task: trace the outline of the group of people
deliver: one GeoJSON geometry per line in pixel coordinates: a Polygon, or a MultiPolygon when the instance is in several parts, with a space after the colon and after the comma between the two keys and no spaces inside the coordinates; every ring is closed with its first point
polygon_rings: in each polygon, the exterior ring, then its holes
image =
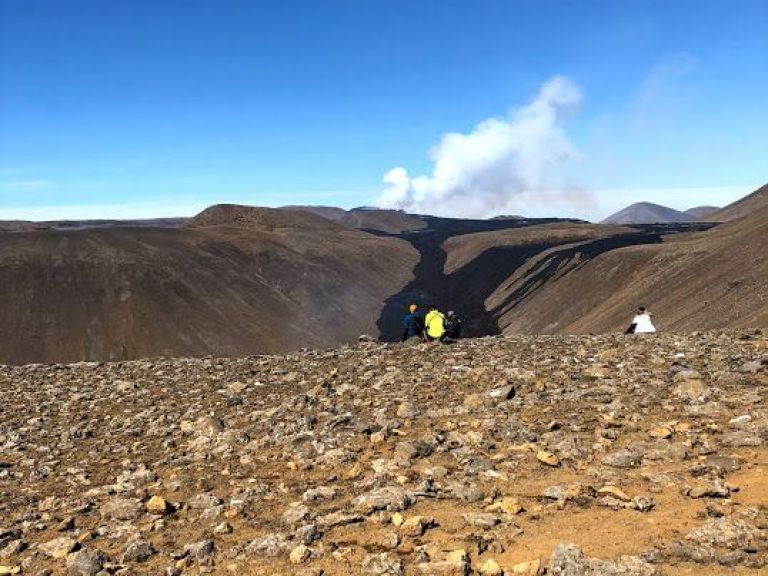
{"type": "Polygon", "coordinates": [[[403,332],[401,340],[404,342],[413,339],[417,339],[423,342],[442,342],[446,343],[458,340],[461,336],[461,322],[454,312],[450,311],[445,314],[439,311],[435,305],[431,305],[426,313],[420,310],[417,304],[410,304],[408,313],[403,317],[403,332]]]}
{"type": "MultiPolygon", "coordinates": [[[[431,305],[425,313],[415,304],[410,304],[407,314],[403,318],[403,330],[401,341],[416,340],[423,342],[453,342],[461,338],[461,322],[454,312],[450,311],[445,314],[439,311],[435,305],[431,305]]],[[[641,306],[637,310],[632,322],[624,334],[649,333],[656,332],[651,313],[641,306]]]]}

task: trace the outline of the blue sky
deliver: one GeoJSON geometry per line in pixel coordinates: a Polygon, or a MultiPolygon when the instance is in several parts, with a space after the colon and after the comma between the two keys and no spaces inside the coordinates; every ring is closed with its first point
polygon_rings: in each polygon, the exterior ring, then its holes
{"type": "Polygon", "coordinates": [[[445,133],[469,134],[486,118],[509,118],[532,101],[550,78],[564,77],[581,92],[580,101],[556,124],[574,153],[548,164],[534,194],[511,187],[512,201],[505,207],[533,215],[564,215],[599,218],[635,200],[651,200],[682,209],[700,204],[725,204],[768,181],[768,33],[768,1],[701,1],[452,1],[448,0],[198,1],[0,0],[0,218],[140,217],[190,215],[212,203],[365,205],[376,203],[386,186],[381,179],[394,167],[404,167],[411,175],[432,175],[435,148],[445,133]]]}

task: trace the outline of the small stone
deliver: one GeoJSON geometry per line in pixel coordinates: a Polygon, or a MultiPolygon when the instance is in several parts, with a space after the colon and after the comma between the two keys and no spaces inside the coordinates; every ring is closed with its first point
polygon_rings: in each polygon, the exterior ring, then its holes
{"type": "Polygon", "coordinates": [[[290,553],[289,558],[291,563],[295,565],[304,563],[308,561],[311,556],[311,551],[306,545],[300,544],[293,549],[290,553]]]}
{"type": "Polygon", "coordinates": [[[501,522],[500,518],[494,514],[473,512],[464,514],[461,516],[467,524],[484,529],[489,529],[495,526],[501,522]]]}
{"type": "Polygon", "coordinates": [[[556,467],[560,465],[560,459],[554,454],[550,452],[546,451],[537,451],[536,457],[538,461],[549,466],[556,467]]]}
{"type": "Polygon", "coordinates": [[[75,550],[79,547],[79,543],[74,539],[67,537],[61,537],[49,541],[39,546],[40,550],[46,555],[52,558],[58,559],[66,557],[71,552],[75,550]]]}
{"type": "Polygon", "coordinates": [[[402,526],[405,520],[402,514],[398,512],[396,512],[392,515],[391,520],[392,524],[396,527],[398,527],[402,526]]]}
{"type": "Polygon", "coordinates": [[[408,535],[417,537],[422,535],[429,529],[438,525],[435,519],[431,517],[421,516],[414,516],[409,518],[403,522],[401,528],[403,532],[408,535]]]}
{"type": "Polygon", "coordinates": [[[489,559],[481,566],[479,571],[482,576],[503,576],[503,571],[497,562],[493,559],[489,559]]]}
{"type": "Polygon", "coordinates": [[[491,512],[501,512],[512,515],[516,515],[525,510],[517,498],[511,497],[504,497],[499,501],[492,504],[486,508],[486,511],[491,512]]]}
{"type": "Polygon", "coordinates": [[[599,489],[598,493],[602,495],[609,495],[620,500],[624,502],[629,502],[633,499],[623,491],[617,487],[608,485],[599,489]]]}
{"type": "Polygon", "coordinates": [[[392,557],[386,553],[380,553],[378,554],[370,554],[366,556],[362,563],[362,568],[365,573],[377,576],[403,576],[404,572],[404,568],[402,560],[392,557]]]}
{"type": "Polygon", "coordinates": [[[672,431],[669,427],[663,426],[661,427],[657,427],[653,429],[649,432],[649,435],[654,438],[663,439],[669,439],[672,435],[672,431]]]}
{"type": "Polygon", "coordinates": [[[122,561],[123,563],[134,562],[140,563],[148,560],[157,553],[149,542],[142,540],[137,540],[128,544],[123,554],[122,561]]]}
{"type": "Polygon", "coordinates": [[[99,550],[81,550],[67,557],[67,573],[72,576],[94,576],[102,570],[107,559],[106,555],[99,550]]]}
{"type": "Polygon", "coordinates": [[[162,497],[157,495],[153,495],[146,503],[145,506],[147,511],[152,514],[165,514],[171,511],[172,508],[168,501],[162,497]]]}
{"type": "Polygon", "coordinates": [[[530,561],[516,564],[512,566],[512,575],[521,576],[539,576],[541,573],[541,561],[538,559],[530,561]]]}
{"type": "Polygon", "coordinates": [[[8,566],[0,565],[0,576],[9,576],[19,574],[21,573],[21,566],[8,566]]]}

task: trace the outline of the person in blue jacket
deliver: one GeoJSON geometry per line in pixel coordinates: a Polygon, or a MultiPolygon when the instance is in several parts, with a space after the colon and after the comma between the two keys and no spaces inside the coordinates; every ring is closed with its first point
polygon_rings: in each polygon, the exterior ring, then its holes
{"type": "Polygon", "coordinates": [[[403,342],[411,338],[416,337],[423,340],[424,326],[424,314],[418,310],[418,306],[412,303],[409,307],[409,313],[403,317],[403,332],[401,340],[403,342]]]}

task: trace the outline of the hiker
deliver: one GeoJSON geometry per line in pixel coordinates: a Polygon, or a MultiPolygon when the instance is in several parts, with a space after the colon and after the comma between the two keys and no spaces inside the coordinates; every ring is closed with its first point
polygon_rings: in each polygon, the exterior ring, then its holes
{"type": "Polygon", "coordinates": [[[449,311],[446,316],[445,331],[443,342],[454,342],[460,339],[462,327],[460,319],[456,315],[454,311],[449,311]]]}
{"type": "Polygon", "coordinates": [[[656,330],[651,320],[652,314],[646,310],[646,308],[641,306],[637,310],[635,317],[634,317],[630,326],[625,332],[625,334],[644,333],[654,333],[656,330]]]}
{"type": "Polygon", "coordinates": [[[446,317],[439,311],[435,305],[431,305],[425,319],[425,333],[428,341],[438,341],[442,339],[445,334],[446,317]]]}
{"type": "Polygon", "coordinates": [[[415,337],[423,340],[424,324],[424,317],[422,313],[418,311],[418,306],[412,303],[409,307],[409,313],[403,317],[403,332],[401,340],[402,342],[415,337]]]}

